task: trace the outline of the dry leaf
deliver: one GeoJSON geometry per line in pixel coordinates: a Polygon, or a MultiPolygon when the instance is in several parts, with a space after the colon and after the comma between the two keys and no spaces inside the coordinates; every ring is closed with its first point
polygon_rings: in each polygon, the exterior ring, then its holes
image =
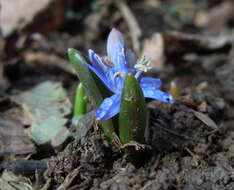
{"type": "MultiPolygon", "coordinates": [[[[1,6],[2,4],[0,27],[1,27],[3,36],[8,36],[16,30],[21,29],[25,27],[30,24],[36,24],[32,22],[36,17],[40,15],[38,18],[36,25],[38,23],[37,31],[41,30],[48,31],[53,28],[54,28],[60,24],[64,18],[64,14],[66,5],[68,1],[60,0],[54,1],[56,0],[17,0],[19,1],[13,0],[1,0],[1,6]],[[44,10],[45,14],[41,14],[44,10]]],[[[32,27],[33,28],[36,26],[32,27]]]]}
{"type": "Polygon", "coordinates": [[[34,145],[27,135],[28,134],[25,134],[23,125],[20,121],[11,119],[4,118],[0,118],[0,154],[31,154],[36,152],[35,147],[34,145]]]}
{"type": "Polygon", "coordinates": [[[206,125],[212,129],[217,130],[218,128],[218,127],[214,121],[207,115],[203,113],[199,112],[193,110],[194,115],[206,125]]]}
{"type": "Polygon", "coordinates": [[[142,55],[144,55],[152,60],[152,64],[151,66],[157,69],[161,69],[163,68],[164,58],[164,41],[161,34],[157,33],[155,33],[155,34],[151,36],[151,38],[145,40],[144,43],[143,48],[142,55]]]}
{"type": "Polygon", "coordinates": [[[56,137],[57,133],[64,127],[67,121],[66,115],[70,114],[71,110],[71,104],[66,92],[63,88],[61,84],[49,81],[46,81],[27,91],[18,95],[12,96],[11,99],[15,102],[22,106],[24,113],[31,125],[27,130],[28,135],[38,144],[43,144],[52,140],[56,137]]]}

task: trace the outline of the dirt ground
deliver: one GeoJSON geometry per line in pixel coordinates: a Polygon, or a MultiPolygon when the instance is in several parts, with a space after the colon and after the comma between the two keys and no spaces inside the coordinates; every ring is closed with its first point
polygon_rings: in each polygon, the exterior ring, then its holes
{"type": "MultiPolygon", "coordinates": [[[[70,0],[66,7],[64,15],[61,19],[55,15],[50,19],[42,18],[40,14],[36,16],[32,22],[22,29],[18,29],[6,36],[2,35],[0,39],[0,150],[0,184],[4,184],[4,174],[12,172],[14,179],[11,186],[4,186],[3,190],[13,189],[74,190],[100,189],[119,190],[234,190],[234,14],[234,2],[226,0],[207,1],[197,0],[168,0],[164,1],[156,0],[118,1],[74,1],[70,0]],[[172,105],[147,99],[147,104],[149,116],[149,123],[147,139],[147,148],[142,151],[142,160],[137,164],[129,162],[125,155],[123,150],[107,140],[95,123],[84,137],[77,139],[75,134],[58,146],[54,146],[51,142],[38,144],[21,131],[30,129],[31,123],[22,111],[26,108],[12,97],[20,93],[27,92],[38,84],[47,81],[59,82],[68,94],[69,101],[73,102],[78,79],[68,61],[67,54],[67,48],[74,48],[86,55],[89,48],[105,56],[105,46],[107,35],[112,27],[118,28],[126,38],[128,47],[133,49],[139,55],[146,54],[153,58],[153,69],[143,75],[160,78],[163,82],[162,89],[169,92],[171,81],[175,82],[179,93],[172,105]]],[[[66,130],[80,132],[72,127],[72,113],[65,114],[66,122],[66,130]]]]}

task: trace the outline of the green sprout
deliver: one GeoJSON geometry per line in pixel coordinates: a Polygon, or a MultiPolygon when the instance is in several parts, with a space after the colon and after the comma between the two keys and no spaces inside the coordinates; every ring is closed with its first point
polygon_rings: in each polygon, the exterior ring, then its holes
{"type": "Polygon", "coordinates": [[[74,111],[74,115],[77,116],[81,116],[87,113],[87,96],[85,95],[85,91],[83,86],[80,82],[76,90],[75,102],[74,111]]]}

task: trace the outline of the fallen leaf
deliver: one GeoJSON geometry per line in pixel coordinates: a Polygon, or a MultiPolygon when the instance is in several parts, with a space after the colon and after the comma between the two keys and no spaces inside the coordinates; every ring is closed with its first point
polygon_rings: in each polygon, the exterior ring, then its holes
{"type": "Polygon", "coordinates": [[[67,138],[71,136],[71,134],[69,130],[67,128],[63,127],[58,131],[58,132],[54,138],[52,139],[51,144],[53,147],[59,147],[67,138]]]}
{"type": "Polygon", "coordinates": [[[70,114],[71,110],[71,104],[67,96],[66,91],[62,87],[60,83],[50,82],[52,81],[47,81],[38,85],[32,89],[28,91],[15,96],[12,96],[11,99],[20,105],[21,105],[30,123],[30,128],[26,130],[27,134],[39,145],[51,141],[57,134],[65,125],[67,121],[66,115],[70,114]]]}
{"type": "Polygon", "coordinates": [[[3,190],[33,190],[33,188],[30,182],[30,180],[24,177],[15,175],[15,174],[5,169],[0,179],[0,188],[3,190]]]}
{"type": "Polygon", "coordinates": [[[72,122],[73,125],[75,129],[75,132],[74,137],[79,140],[83,137],[87,136],[86,135],[93,125],[95,120],[96,114],[95,114],[96,112],[94,111],[92,111],[82,116],[77,116],[73,117],[72,122]]]}
{"type": "Polygon", "coordinates": [[[196,26],[205,28],[206,33],[213,34],[220,34],[226,32],[227,34],[229,30],[228,26],[228,22],[229,22],[233,21],[234,15],[233,11],[234,5],[233,1],[222,1],[222,2],[215,6],[209,10],[203,11],[198,12],[196,17],[194,21],[196,26]]]}
{"type": "Polygon", "coordinates": [[[207,89],[209,84],[207,81],[202,81],[204,82],[199,83],[196,88],[197,91],[200,92],[201,92],[207,89]]]}
{"type": "Polygon", "coordinates": [[[32,25],[31,29],[38,31],[48,32],[57,27],[61,24],[64,18],[64,14],[67,6],[69,5],[69,1],[60,0],[54,1],[56,0],[22,0],[18,1],[12,0],[1,0],[2,9],[1,12],[1,18],[0,27],[2,31],[3,36],[6,37],[12,34],[16,30],[25,29],[28,25],[32,25]],[[36,20],[38,22],[32,22],[36,20]]]}
{"type": "Polygon", "coordinates": [[[206,112],[208,108],[208,104],[204,101],[197,107],[199,108],[197,108],[199,112],[206,112]]]}
{"type": "Polygon", "coordinates": [[[72,74],[75,75],[74,69],[73,68],[71,64],[68,64],[68,61],[59,57],[58,56],[47,53],[42,52],[38,52],[26,51],[23,55],[26,63],[32,65],[38,66],[42,66],[46,67],[50,66],[64,70],[64,71],[72,74]]]}
{"type": "Polygon", "coordinates": [[[220,52],[228,52],[231,48],[234,41],[234,36],[232,35],[220,36],[206,36],[202,35],[185,33],[181,32],[173,31],[174,32],[169,32],[163,33],[163,37],[165,45],[165,53],[172,56],[173,55],[177,56],[179,55],[181,56],[187,53],[197,53],[208,54],[220,52]]]}
{"type": "Polygon", "coordinates": [[[219,129],[218,128],[218,127],[214,121],[207,115],[203,113],[199,112],[193,110],[194,115],[206,125],[211,128],[215,130],[219,129]]]}
{"type": "Polygon", "coordinates": [[[155,34],[151,36],[151,38],[145,40],[144,43],[143,47],[143,51],[142,55],[143,55],[150,58],[152,62],[152,67],[153,67],[157,69],[161,69],[163,68],[164,60],[164,41],[162,35],[158,33],[155,33],[155,34]]]}
{"type": "Polygon", "coordinates": [[[4,116],[1,116],[0,121],[0,155],[9,154],[13,154],[17,155],[22,154],[31,154],[36,152],[35,147],[33,143],[27,135],[24,130],[23,124],[18,120],[5,117],[6,113],[4,116]]]}

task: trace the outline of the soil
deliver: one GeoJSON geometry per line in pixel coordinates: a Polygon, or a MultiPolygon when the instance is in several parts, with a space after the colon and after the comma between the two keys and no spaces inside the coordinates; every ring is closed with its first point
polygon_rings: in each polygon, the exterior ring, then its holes
{"type": "MultiPolygon", "coordinates": [[[[56,148],[45,146],[36,146],[36,151],[31,155],[3,155],[0,168],[2,172],[6,169],[28,177],[34,185],[34,189],[62,189],[73,190],[77,189],[140,190],[228,190],[234,190],[234,68],[234,40],[226,40],[223,46],[213,47],[203,43],[205,38],[224,36],[233,36],[234,16],[229,16],[225,21],[216,20],[222,27],[217,28],[208,22],[202,27],[196,23],[198,13],[205,14],[208,19],[218,7],[230,1],[169,1],[156,1],[146,0],[142,1],[128,1],[127,5],[134,14],[143,33],[140,42],[157,32],[164,34],[173,30],[189,34],[197,35],[197,40],[185,38],[181,39],[171,36],[171,41],[165,44],[165,54],[163,66],[144,75],[162,78],[164,91],[169,91],[171,81],[175,81],[180,94],[171,105],[157,101],[147,100],[147,104],[149,116],[149,125],[147,133],[147,147],[141,152],[143,156],[138,165],[130,162],[124,151],[114,143],[109,142],[103,135],[99,127],[93,126],[86,136],[81,139],[68,140],[62,147],[56,148]],[[23,159],[39,161],[26,176],[22,169],[16,171],[16,165],[7,165],[9,160],[13,163],[23,159]],[[40,179],[36,177],[38,167],[42,172],[40,179]],[[45,170],[43,163],[47,163],[47,169],[45,170]],[[178,8],[181,12],[177,13],[178,8]]],[[[99,1],[90,1],[86,3],[81,0],[81,7],[74,3],[71,10],[82,13],[82,19],[66,18],[62,26],[48,35],[31,34],[27,38],[19,33],[16,40],[13,35],[7,39],[1,38],[5,45],[0,55],[4,68],[4,78],[7,82],[0,84],[1,90],[1,97],[0,102],[2,114],[17,106],[7,98],[17,91],[25,91],[45,80],[60,81],[69,94],[71,101],[73,101],[78,79],[70,69],[66,67],[67,59],[66,53],[68,48],[75,48],[86,54],[88,48],[94,49],[101,54],[105,54],[105,45],[108,32],[114,26],[123,32],[127,39],[127,44],[131,45],[131,34],[128,24],[121,14],[115,3],[104,4],[97,10],[93,10],[92,6],[99,1]],[[91,18],[98,18],[95,23],[88,24],[91,18]],[[23,45],[18,45],[21,39],[23,45]],[[51,60],[51,55],[56,58],[51,60]]],[[[71,115],[67,127],[71,130],[71,115]]],[[[26,163],[19,163],[20,167],[26,163]]]]}

